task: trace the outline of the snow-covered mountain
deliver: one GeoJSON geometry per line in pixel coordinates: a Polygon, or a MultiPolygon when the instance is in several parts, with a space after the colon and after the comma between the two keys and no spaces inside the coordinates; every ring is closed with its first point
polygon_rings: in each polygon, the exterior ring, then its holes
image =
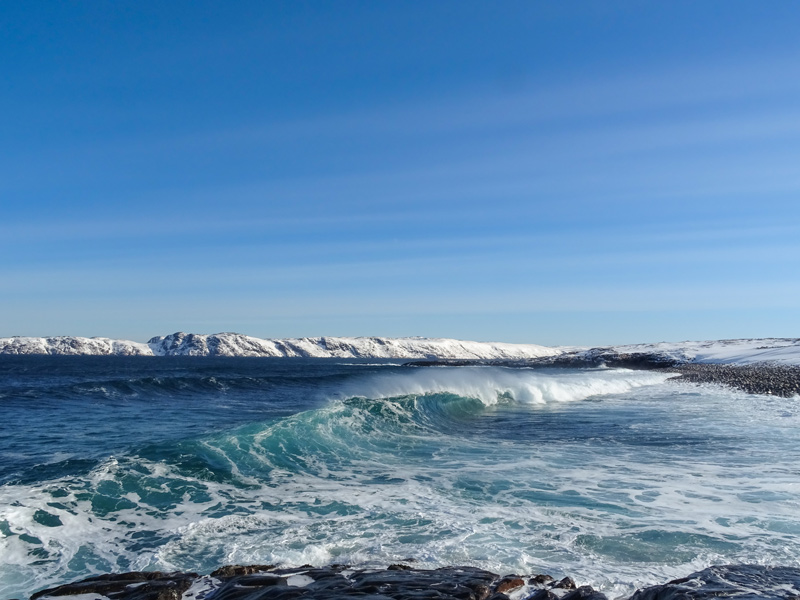
{"type": "Polygon", "coordinates": [[[130,341],[96,337],[91,338],[64,336],[55,336],[53,337],[20,337],[0,338],[0,354],[35,354],[58,355],[121,355],[130,356],[153,355],[152,349],[147,344],[130,341]]]}
{"type": "Polygon", "coordinates": [[[800,338],[772,338],[622,345],[599,348],[555,348],[529,344],[491,343],[435,338],[327,337],[284,339],[262,339],[237,333],[193,334],[179,332],[164,336],[154,337],[147,343],[101,338],[69,337],[22,337],[0,338],[0,354],[187,356],[300,357],[336,358],[498,360],[532,359],[550,357],[561,357],[579,363],[594,364],[616,358],[636,359],[641,356],[652,363],[662,360],[671,363],[719,363],[748,364],[760,362],[800,365],[800,338]]]}
{"type": "Polygon", "coordinates": [[[749,364],[761,362],[788,364],[800,364],[800,338],[762,338],[760,339],[741,339],[706,341],[687,341],[674,343],[668,342],[614,346],[609,348],[585,350],[582,353],[588,357],[593,352],[610,350],[618,354],[652,354],[673,360],[678,363],[720,364],[749,364]]]}
{"type": "Polygon", "coordinates": [[[331,337],[287,339],[262,339],[235,333],[201,334],[188,334],[180,332],[169,335],[154,337],[147,344],[103,338],[59,337],[40,338],[22,337],[0,338],[0,354],[104,355],[208,356],[318,357],[323,358],[386,358],[409,359],[430,358],[453,359],[512,359],[535,358],[560,354],[559,349],[530,344],[491,343],[429,338],[331,337]]]}

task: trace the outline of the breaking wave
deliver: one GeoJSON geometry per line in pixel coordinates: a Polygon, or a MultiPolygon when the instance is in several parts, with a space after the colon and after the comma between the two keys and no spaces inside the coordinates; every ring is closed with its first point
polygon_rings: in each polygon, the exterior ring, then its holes
{"type": "Polygon", "coordinates": [[[565,402],[582,400],[593,396],[625,393],[635,388],[664,382],[673,375],[650,371],[636,371],[621,369],[568,370],[514,369],[491,367],[458,367],[454,368],[414,369],[411,373],[378,375],[354,385],[346,386],[341,394],[374,398],[387,398],[411,395],[450,393],[458,396],[480,400],[484,405],[491,406],[504,399],[526,404],[545,404],[551,402],[565,402]]]}
{"type": "MultiPolygon", "coordinates": [[[[173,441],[142,442],[84,465],[51,464],[46,477],[4,484],[0,498],[0,581],[8,594],[31,593],[29,581],[35,580],[37,589],[102,572],[152,569],[209,572],[222,564],[243,563],[386,565],[413,556],[421,568],[467,563],[501,572],[546,572],[576,575],[615,596],[636,584],[661,581],[719,561],[792,563],[800,549],[794,472],[800,414],[764,405],[759,424],[744,423],[752,407],[741,408],[738,397],[722,390],[694,390],[662,385],[668,374],[610,369],[559,371],[490,367],[405,369],[362,366],[355,376],[325,375],[325,386],[304,384],[305,370],[283,379],[285,394],[320,396],[308,409],[286,415],[274,412],[242,424],[173,441]],[[768,428],[771,440],[786,435],[774,457],[760,427],[768,428]],[[731,417],[718,425],[708,414],[731,417]]],[[[277,377],[249,372],[248,377],[186,374],[166,385],[165,400],[151,394],[153,405],[161,411],[188,380],[198,399],[187,409],[238,387],[272,391],[277,377]]],[[[132,377],[131,389],[165,386],[161,377],[132,377]]],[[[91,397],[92,382],[78,382],[91,397]]]]}

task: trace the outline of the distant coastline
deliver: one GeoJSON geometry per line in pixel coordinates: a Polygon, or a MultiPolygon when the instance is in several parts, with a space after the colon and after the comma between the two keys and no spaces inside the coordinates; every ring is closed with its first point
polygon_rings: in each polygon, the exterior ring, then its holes
{"type": "Polygon", "coordinates": [[[177,332],[169,335],[152,337],[147,343],[98,337],[93,338],[60,336],[54,337],[20,337],[0,338],[0,354],[88,355],[151,356],[208,356],[314,358],[439,359],[531,359],[562,354],[565,350],[538,345],[466,341],[438,338],[335,337],[315,337],[280,339],[263,339],[236,333],[197,334],[177,332]]]}
{"type": "Polygon", "coordinates": [[[531,344],[491,343],[439,338],[330,337],[279,339],[262,339],[236,333],[194,334],[178,333],[154,337],[145,343],[105,338],[65,337],[22,337],[0,338],[0,355],[99,356],[279,357],[286,358],[393,359],[408,361],[408,366],[499,366],[517,368],[557,367],[576,368],[610,367],[614,368],[670,370],[687,382],[721,384],[751,393],[788,397],[800,395],[800,338],[776,338],[645,344],[588,348],[549,347],[531,344]]]}
{"type": "Polygon", "coordinates": [[[237,333],[200,334],[177,332],[164,336],[153,337],[146,343],[100,337],[55,336],[49,337],[33,337],[17,336],[0,338],[0,355],[107,355],[130,356],[200,356],[405,359],[454,360],[538,360],[558,366],[597,366],[601,365],[652,368],[694,363],[727,364],[747,364],[760,363],[800,365],[800,338],[774,338],[668,342],[598,347],[553,347],[531,344],[468,341],[444,338],[334,337],[329,336],[276,339],[264,339],[237,333]]]}

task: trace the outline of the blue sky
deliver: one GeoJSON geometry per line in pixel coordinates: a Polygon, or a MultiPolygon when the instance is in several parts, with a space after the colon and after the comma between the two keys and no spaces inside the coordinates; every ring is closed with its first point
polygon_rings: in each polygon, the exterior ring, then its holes
{"type": "Polygon", "coordinates": [[[197,332],[237,331],[261,337],[332,335],[434,336],[550,344],[584,344],[800,335],[800,4],[792,1],[616,2],[19,2],[0,5],[0,210],[0,335],[96,335],[141,340],[179,330],[197,332]]]}

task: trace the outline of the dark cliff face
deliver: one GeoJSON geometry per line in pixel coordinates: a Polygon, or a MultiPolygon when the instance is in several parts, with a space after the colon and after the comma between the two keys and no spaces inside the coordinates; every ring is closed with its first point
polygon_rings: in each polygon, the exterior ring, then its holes
{"type": "MultiPolygon", "coordinates": [[[[665,369],[673,367],[678,364],[677,360],[658,352],[640,352],[620,353],[611,348],[593,348],[586,351],[566,353],[562,355],[556,356],[549,360],[550,364],[555,366],[576,367],[598,367],[602,366],[618,368],[637,369],[665,369]]],[[[548,361],[546,357],[543,361],[548,361]]]]}

